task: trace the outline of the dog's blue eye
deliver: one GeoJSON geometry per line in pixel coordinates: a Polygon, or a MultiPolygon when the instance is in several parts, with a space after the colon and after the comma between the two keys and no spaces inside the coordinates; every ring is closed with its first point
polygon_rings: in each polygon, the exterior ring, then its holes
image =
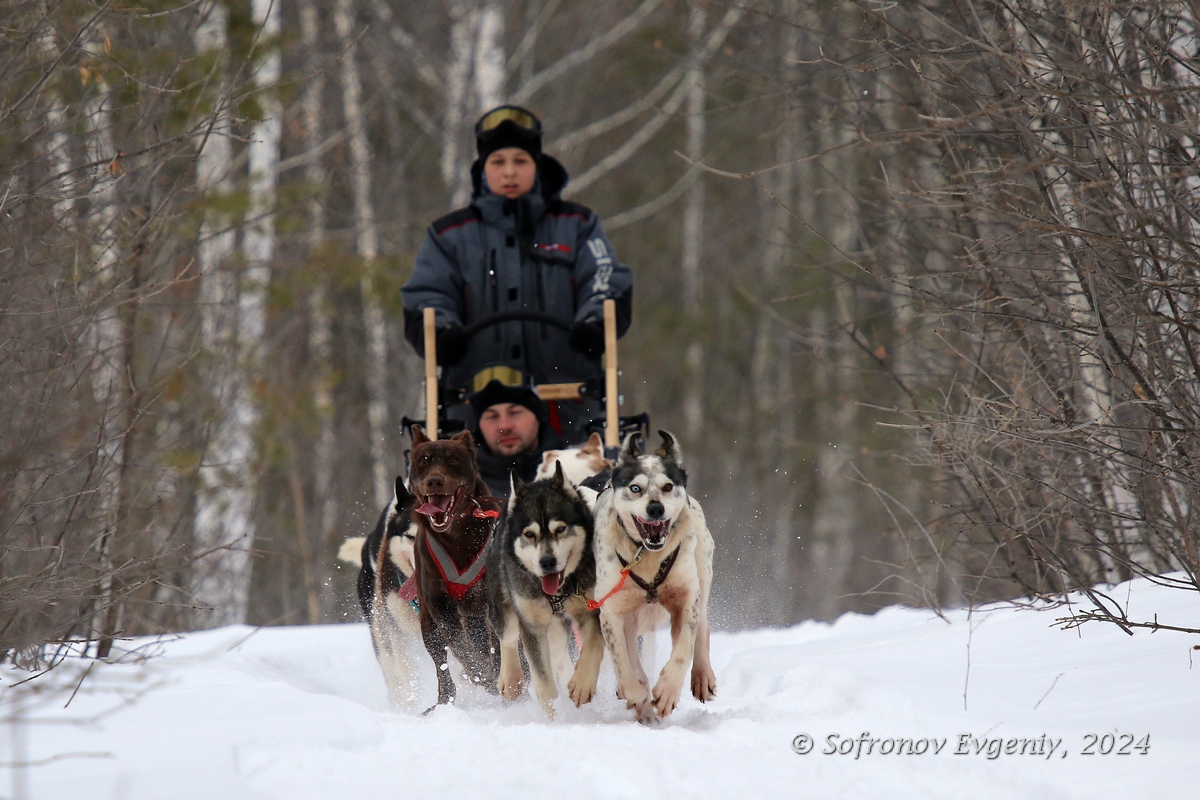
{"type": "Polygon", "coordinates": [[[631,485],[629,488],[630,492],[636,494],[641,492],[641,487],[636,485],[631,485]]]}

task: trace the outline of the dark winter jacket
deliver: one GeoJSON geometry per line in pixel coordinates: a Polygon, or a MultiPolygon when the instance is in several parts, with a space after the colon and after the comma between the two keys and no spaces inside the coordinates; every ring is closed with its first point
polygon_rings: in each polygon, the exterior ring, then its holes
{"type": "MultiPolygon", "coordinates": [[[[422,310],[427,307],[436,308],[439,328],[455,323],[466,326],[500,311],[523,310],[542,311],[567,322],[601,318],[604,299],[616,299],[619,336],[629,327],[632,303],[632,273],[619,263],[594,211],[559,197],[568,177],[559,161],[544,155],[539,159],[538,183],[530,194],[511,200],[487,191],[480,161],[471,168],[475,191],[471,204],[432,223],[418,252],[412,276],[402,289],[407,339],[424,356],[422,310]]],[[[487,368],[499,365],[518,369],[524,382],[538,384],[588,380],[602,376],[600,360],[579,354],[568,346],[567,331],[537,322],[506,322],[480,332],[472,339],[463,360],[444,369],[445,386],[477,392],[487,381],[475,377],[487,368]]]]}

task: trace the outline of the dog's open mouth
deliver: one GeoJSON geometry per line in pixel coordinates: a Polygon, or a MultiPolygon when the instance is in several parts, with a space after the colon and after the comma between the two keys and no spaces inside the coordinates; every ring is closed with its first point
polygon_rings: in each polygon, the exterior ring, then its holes
{"type": "Polygon", "coordinates": [[[439,532],[445,531],[451,524],[453,511],[457,507],[459,498],[463,491],[462,487],[453,494],[434,494],[426,496],[415,512],[428,517],[431,528],[439,532]]]}
{"type": "Polygon", "coordinates": [[[652,551],[660,550],[665,544],[669,527],[668,520],[647,520],[635,515],[634,519],[646,549],[652,551]]]}
{"type": "Polygon", "coordinates": [[[556,596],[560,591],[562,583],[563,574],[561,571],[547,574],[541,577],[542,591],[549,596],[556,596]]]}

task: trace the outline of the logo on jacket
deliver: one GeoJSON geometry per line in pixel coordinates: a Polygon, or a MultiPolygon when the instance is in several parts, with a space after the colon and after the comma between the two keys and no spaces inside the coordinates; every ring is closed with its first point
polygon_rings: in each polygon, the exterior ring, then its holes
{"type": "Polygon", "coordinates": [[[533,248],[541,253],[552,254],[557,254],[568,255],[573,251],[569,245],[557,243],[536,243],[533,248]]]}
{"type": "Polygon", "coordinates": [[[596,272],[592,287],[593,294],[607,292],[609,288],[609,282],[613,271],[612,258],[608,253],[605,241],[598,237],[587,241],[587,245],[596,263],[596,272]]]}

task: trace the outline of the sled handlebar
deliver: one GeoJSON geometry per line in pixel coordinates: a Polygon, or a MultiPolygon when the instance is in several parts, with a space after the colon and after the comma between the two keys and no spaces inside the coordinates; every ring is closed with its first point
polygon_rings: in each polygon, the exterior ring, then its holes
{"type": "Polygon", "coordinates": [[[479,332],[486,329],[505,322],[520,321],[538,322],[551,325],[565,331],[569,329],[571,321],[566,321],[544,312],[525,310],[513,310],[498,313],[485,317],[464,328],[465,333],[469,339],[479,332]]]}

